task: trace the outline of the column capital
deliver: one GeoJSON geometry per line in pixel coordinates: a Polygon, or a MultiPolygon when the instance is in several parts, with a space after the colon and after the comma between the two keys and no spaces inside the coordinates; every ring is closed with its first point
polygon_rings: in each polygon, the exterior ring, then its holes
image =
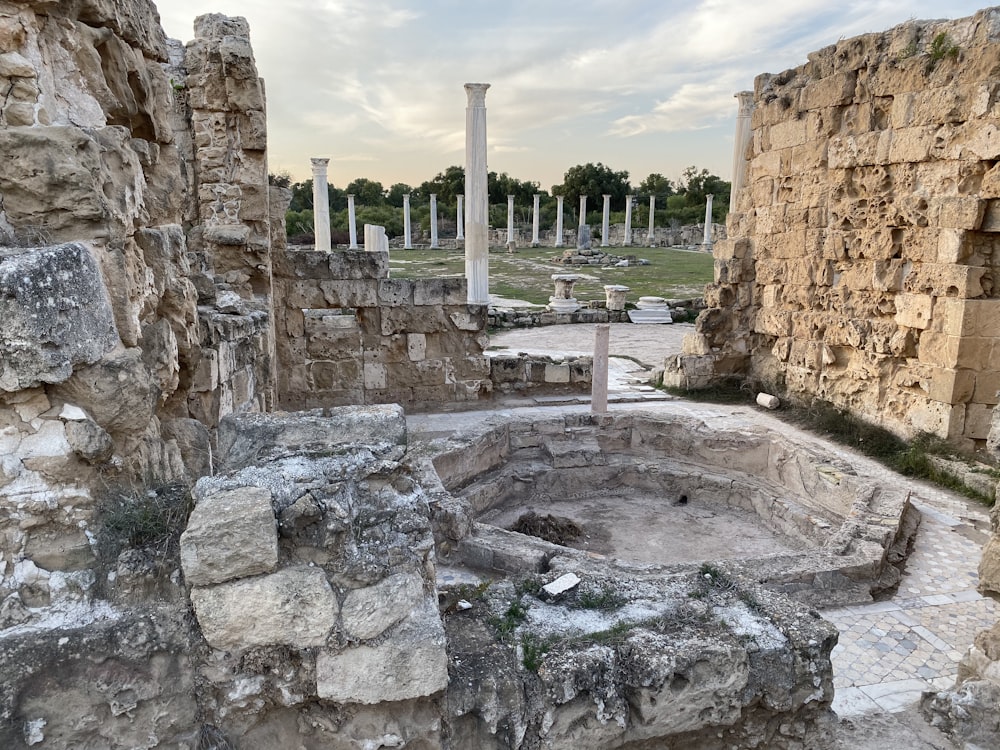
{"type": "Polygon", "coordinates": [[[490,87],[490,83],[467,83],[463,85],[467,94],[469,107],[485,107],[485,100],[486,90],[490,87]]]}
{"type": "Polygon", "coordinates": [[[325,174],[327,170],[330,159],[328,158],[311,158],[310,161],[312,170],[314,174],[322,173],[325,174]]]}
{"type": "Polygon", "coordinates": [[[355,194],[347,194],[346,197],[351,200],[352,200],[355,198],[355,194]]]}
{"type": "Polygon", "coordinates": [[[738,99],[738,103],[739,109],[738,116],[745,117],[750,116],[755,108],[754,95],[754,91],[742,91],[734,94],[734,97],[738,99]]]}

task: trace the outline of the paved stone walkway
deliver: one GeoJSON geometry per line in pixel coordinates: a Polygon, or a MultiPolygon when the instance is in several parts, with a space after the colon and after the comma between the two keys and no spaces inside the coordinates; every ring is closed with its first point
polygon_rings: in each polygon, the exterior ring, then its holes
{"type": "MultiPolygon", "coordinates": [[[[923,517],[898,590],[886,601],[822,611],[822,615],[837,626],[841,638],[832,655],[836,692],[833,709],[848,722],[868,722],[878,733],[870,738],[878,747],[878,738],[898,739],[907,733],[907,724],[920,720],[913,711],[923,691],[946,689],[954,684],[959,660],[972,644],[976,634],[1000,620],[1000,607],[976,591],[978,564],[988,528],[988,509],[954,493],[898,475],[840,446],[830,444],[830,452],[849,454],[850,460],[865,464],[873,475],[911,487],[911,500],[923,517]],[[894,726],[874,717],[896,714],[903,718],[894,726]]],[[[641,326],[617,323],[612,330],[612,352],[637,358],[648,365],[660,366],[665,358],[680,352],[680,340],[693,326],[641,326]]],[[[593,351],[593,325],[511,330],[495,336],[492,342],[513,351],[577,354],[593,351]]],[[[634,404],[625,402],[657,398],[641,385],[622,376],[616,383],[617,403],[612,410],[637,408],[672,409],[688,402],[634,404]]],[[[798,430],[762,411],[728,407],[731,416],[744,416],[785,432],[798,430]]],[[[690,411],[725,412],[727,408],[690,404],[690,411]]],[[[559,401],[534,402],[555,414],[572,407],[555,408],[559,401]]],[[[509,403],[500,408],[502,413],[529,403],[509,403]]],[[[437,420],[431,414],[422,418],[424,429],[437,420]]],[[[923,738],[912,747],[938,747],[937,742],[925,744],[923,738]]],[[[459,418],[466,426],[472,414],[459,418]]]]}

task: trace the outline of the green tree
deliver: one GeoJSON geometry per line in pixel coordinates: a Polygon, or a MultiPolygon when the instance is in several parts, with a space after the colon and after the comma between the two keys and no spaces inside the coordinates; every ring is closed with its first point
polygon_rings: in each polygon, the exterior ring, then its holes
{"type": "Polygon", "coordinates": [[[599,162],[597,164],[589,163],[572,167],[565,173],[562,185],[553,186],[552,194],[565,196],[567,209],[571,211],[577,206],[581,195],[588,195],[588,215],[597,205],[598,211],[602,209],[602,195],[607,194],[611,195],[611,210],[624,210],[626,196],[630,193],[629,175],[627,171],[615,171],[599,162]]]}
{"type": "Polygon", "coordinates": [[[355,194],[355,204],[373,206],[381,205],[385,203],[385,191],[381,183],[362,177],[354,180],[348,184],[345,190],[345,194],[355,194]]]}
{"type": "Polygon", "coordinates": [[[661,207],[664,205],[667,198],[675,193],[675,186],[671,180],[658,173],[651,173],[638,186],[638,193],[647,197],[651,195],[655,196],[657,204],[661,207]]]}
{"type": "Polygon", "coordinates": [[[386,203],[391,206],[399,208],[403,207],[403,195],[413,192],[413,188],[405,183],[395,183],[388,189],[386,197],[386,203]]]}

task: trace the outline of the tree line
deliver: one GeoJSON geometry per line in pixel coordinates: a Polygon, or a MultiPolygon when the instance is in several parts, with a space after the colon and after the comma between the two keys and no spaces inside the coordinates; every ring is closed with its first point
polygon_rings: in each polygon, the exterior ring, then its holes
{"type": "MultiPolygon", "coordinates": [[[[678,226],[704,222],[706,194],[714,194],[713,221],[723,223],[728,212],[730,183],[696,166],[687,167],[677,181],[652,172],[633,189],[627,171],[615,171],[599,162],[573,166],[565,172],[563,182],[547,191],[541,189],[538,182],[519,180],[505,173],[488,172],[488,187],[491,225],[503,228],[507,223],[507,195],[514,195],[515,223],[521,226],[531,226],[534,194],[540,194],[539,222],[543,230],[551,229],[556,223],[557,196],[564,196],[564,227],[571,228],[578,224],[579,196],[588,195],[586,222],[600,229],[603,217],[603,195],[610,195],[610,223],[624,223],[626,196],[634,195],[633,226],[648,226],[648,199],[656,195],[656,226],[678,226]]],[[[453,165],[417,186],[395,183],[386,188],[379,181],[358,177],[343,188],[327,185],[332,241],[340,244],[348,242],[348,194],[354,194],[357,231],[366,223],[384,226],[389,236],[403,235],[403,195],[410,194],[411,224],[428,232],[430,224],[430,194],[436,194],[440,237],[455,236],[456,195],[464,194],[464,167],[453,165]]],[[[270,175],[271,183],[291,189],[292,198],[286,217],[286,229],[290,239],[304,238],[313,233],[313,196],[312,179],[293,183],[287,175],[270,175]]]]}

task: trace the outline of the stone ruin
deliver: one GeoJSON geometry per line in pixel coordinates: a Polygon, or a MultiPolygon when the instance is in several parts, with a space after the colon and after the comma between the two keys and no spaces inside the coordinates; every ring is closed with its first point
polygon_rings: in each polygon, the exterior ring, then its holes
{"type": "MultiPolygon", "coordinates": [[[[666,382],[695,389],[723,377],[749,378],[798,402],[826,401],[908,437],[928,432],[967,450],[984,450],[994,455],[1000,442],[1000,349],[996,345],[1000,290],[995,277],[1000,258],[1000,8],[990,8],[956,21],[911,21],[887,32],[842,40],[809,56],[809,63],[776,75],[758,75],[752,95],[753,115],[745,141],[738,136],[737,173],[744,172],[728,221],[728,239],[715,244],[715,282],[706,289],[706,306],[680,356],[667,364],[666,382]]],[[[934,720],[962,738],[992,746],[1000,735],[996,719],[999,696],[997,628],[980,636],[961,668],[958,687],[933,701],[934,720]]],[[[984,550],[979,587],[984,594],[1000,595],[1000,514],[992,510],[993,539],[984,550]]]]}
{"type": "MultiPolygon", "coordinates": [[[[593,416],[497,423],[450,437],[408,431],[403,411],[487,398],[494,388],[573,379],[573,368],[521,362],[498,373],[483,355],[486,308],[466,302],[465,282],[388,280],[384,253],[289,251],[285,246],[286,191],[268,186],[264,95],[244,19],[202,15],[187,46],[165,38],[150,0],[0,0],[0,154],[0,315],[0,745],[7,747],[598,748],[800,747],[829,721],[835,629],[810,610],[823,588],[862,600],[891,584],[913,526],[905,497],[840,465],[824,465],[808,447],[741,426],[723,436],[686,417],[593,416]],[[543,543],[489,524],[484,513],[526,482],[592,488],[594,481],[641,482],[655,489],[698,487],[715,503],[764,516],[775,531],[823,553],[752,557],[729,564],[634,562],[543,543]],[[832,499],[829,509],[812,506],[819,488],[832,499]]],[[[734,239],[720,243],[718,303],[700,324],[697,357],[677,371],[698,377],[753,363],[760,331],[712,339],[713,324],[735,332],[761,298],[752,282],[755,209],[747,202],[729,226],[734,239]]],[[[990,215],[988,168],[965,164],[993,141],[950,116],[963,159],[947,185],[959,195],[927,199],[951,233],[914,222],[913,237],[981,259],[990,215]],[[981,189],[978,226],[967,217],[970,186],[981,189]]],[[[988,54],[971,55],[975,43],[993,44],[995,12],[945,28],[977,64],[959,68],[948,57],[906,79],[955,77],[947,93],[991,113],[995,91],[983,82],[988,54]]],[[[821,55],[822,92],[836,89],[837,67],[861,62],[880,37],[866,37],[821,55]]],[[[994,649],[986,639],[969,658],[967,673],[988,695],[994,649]]],[[[971,303],[947,289],[929,305],[927,317],[971,303]]],[[[866,100],[842,125],[889,116],[866,100]]],[[[931,106],[914,93],[905,109],[918,129],[931,106]]],[[[805,195],[791,174],[780,190],[777,174],[768,176],[774,196],[805,195]]],[[[957,725],[960,700],[941,697],[938,712],[957,725]]],[[[928,291],[910,284],[893,316],[909,321],[904,301],[928,291]]],[[[939,27],[913,24],[916,45],[939,27]]],[[[785,169],[787,159],[755,156],[755,163],[785,169]]],[[[927,259],[905,257],[907,280],[927,259]]],[[[906,341],[937,332],[929,323],[906,341]]]]}

